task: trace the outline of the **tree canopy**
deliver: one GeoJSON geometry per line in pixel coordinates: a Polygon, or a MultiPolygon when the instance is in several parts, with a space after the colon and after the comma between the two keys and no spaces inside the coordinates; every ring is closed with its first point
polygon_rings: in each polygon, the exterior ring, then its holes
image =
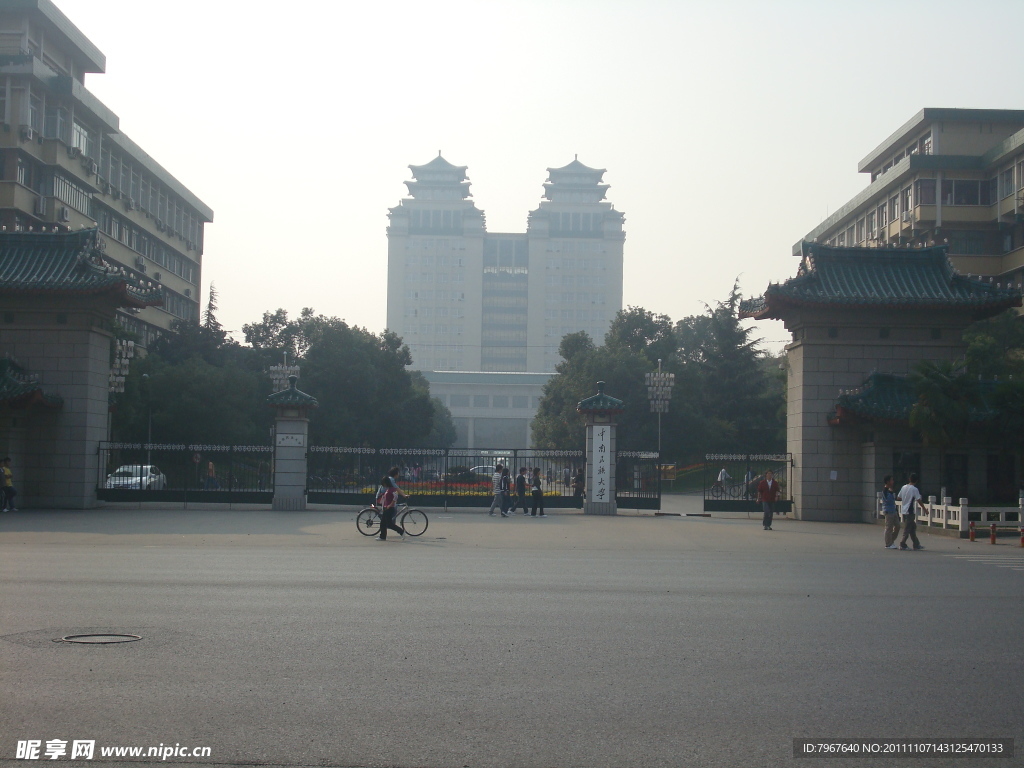
{"type": "Polygon", "coordinates": [[[784,374],[778,371],[778,360],[760,349],[751,329],[738,321],[739,291],[735,285],[727,298],[703,314],[684,318],[673,325],[671,318],[632,306],[618,313],[600,347],[583,332],[565,335],[559,348],[562,360],[546,387],[533,428],[534,443],[540,447],[582,447],[585,421],[575,410],[579,401],[595,392],[598,379],[606,382],[605,392],[625,401],[626,412],[618,419],[618,439],[620,449],[654,449],[657,445],[657,416],[650,412],[644,374],[657,369],[659,358],[664,372],[674,373],[676,378],[669,413],[662,415],[662,454],[667,458],[697,461],[704,452],[779,451],[784,449],[785,405],[784,374]]]}

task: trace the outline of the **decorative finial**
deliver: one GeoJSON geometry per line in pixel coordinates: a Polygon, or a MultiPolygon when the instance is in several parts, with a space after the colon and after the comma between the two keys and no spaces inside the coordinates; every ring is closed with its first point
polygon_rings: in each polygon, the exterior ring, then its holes
{"type": "Polygon", "coordinates": [[[578,154],[574,154],[574,160],[578,161],[578,154]]]}
{"type": "Polygon", "coordinates": [[[441,157],[442,155],[442,151],[440,148],[438,152],[438,157],[441,157]]]}
{"type": "Polygon", "coordinates": [[[599,381],[597,383],[599,395],[604,393],[605,382],[603,381],[599,381]]]}
{"type": "Polygon", "coordinates": [[[290,389],[296,389],[297,376],[293,374],[288,377],[289,385],[290,389]]]}

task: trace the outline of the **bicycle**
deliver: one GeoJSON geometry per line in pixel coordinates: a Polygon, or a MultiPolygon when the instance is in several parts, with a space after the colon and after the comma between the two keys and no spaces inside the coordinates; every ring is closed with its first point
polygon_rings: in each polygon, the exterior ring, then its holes
{"type": "MultiPolygon", "coordinates": [[[[402,509],[401,513],[396,512],[396,519],[399,525],[407,535],[414,537],[421,536],[428,528],[429,520],[426,514],[418,509],[410,509],[408,503],[404,502],[398,506],[402,509]]],[[[358,512],[356,520],[357,528],[362,535],[369,536],[380,533],[380,523],[381,509],[374,504],[358,512]]]]}

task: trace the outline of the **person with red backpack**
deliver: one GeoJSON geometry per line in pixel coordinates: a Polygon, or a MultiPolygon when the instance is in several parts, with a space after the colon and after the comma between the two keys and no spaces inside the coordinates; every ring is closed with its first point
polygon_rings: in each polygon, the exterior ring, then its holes
{"type": "Polygon", "coordinates": [[[381,510],[380,517],[380,532],[375,540],[386,541],[388,529],[395,531],[404,539],[405,531],[395,524],[396,504],[398,499],[405,497],[397,483],[397,478],[401,472],[396,465],[390,469],[387,475],[385,475],[377,492],[376,503],[381,510]]]}

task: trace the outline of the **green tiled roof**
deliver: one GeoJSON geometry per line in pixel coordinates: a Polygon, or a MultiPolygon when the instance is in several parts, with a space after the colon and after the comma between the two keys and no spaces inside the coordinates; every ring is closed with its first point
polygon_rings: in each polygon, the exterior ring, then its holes
{"type": "Polygon", "coordinates": [[[835,247],[805,242],[804,257],[797,275],[783,283],[769,286],[762,297],[741,302],[740,317],[782,319],[790,308],[850,306],[902,308],[929,307],[943,308],[960,307],[969,309],[975,317],[986,317],[1022,303],[1022,290],[963,276],[957,273],[949,261],[946,246],[910,249],[835,247]]]}
{"type": "Polygon", "coordinates": [[[597,382],[599,393],[579,402],[577,406],[577,412],[582,413],[591,413],[603,415],[622,413],[624,410],[624,401],[610,396],[604,393],[605,381],[597,382]]]}
{"type": "Polygon", "coordinates": [[[18,408],[24,408],[34,405],[40,405],[59,408],[64,401],[58,396],[45,394],[40,384],[31,376],[27,375],[23,368],[10,359],[0,359],[0,405],[18,408]]]}
{"type": "Polygon", "coordinates": [[[312,396],[297,389],[296,386],[297,376],[289,376],[289,387],[281,391],[271,394],[267,399],[268,405],[277,407],[304,408],[314,408],[318,407],[318,400],[312,396]]]}
{"type": "Polygon", "coordinates": [[[99,245],[99,237],[96,228],[74,232],[0,232],[0,296],[29,295],[107,295],[117,300],[119,307],[141,307],[162,305],[164,291],[160,285],[138,279],[123,267],[104,257],[99,245]]]}
{"type": "MultiPolygon", "coordinates": [[[[909,422],[911,410],[916,401],[908,376],[873,372],[861,387],[841,393],[835,403],[834,412],[829,415],[829,423],[833,425],[846,424],[858,420],[891,422],[905,424],[909,422]]],[[[989,405],[988,397],[997,382],[979,382],[981,398],[980,405],[972,406],[969,412],[970,421],[976,423],[989,421],[998,417],[998,412],[989,405]]]]}

